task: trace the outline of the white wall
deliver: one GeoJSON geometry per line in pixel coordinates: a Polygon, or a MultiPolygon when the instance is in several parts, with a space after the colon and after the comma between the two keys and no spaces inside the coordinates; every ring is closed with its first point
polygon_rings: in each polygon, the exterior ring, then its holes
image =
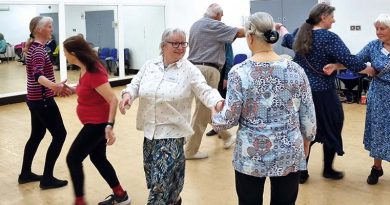
{"type": "Polygon", "coordinates": [[[13,45],[19,44],[24,41],[28,38],[30,33],[29,28],[29,23],[32,18],[42,13],[50,13],[58,11],[57,6],[51,6],[51,9],[48,8],[48,5],[42,6],[44,5],[9,5],[9,11],[0,11],[0,17],[1,15],[0,22],[1,28],[0,32],[3,33],[5,40],[9,43],[13,45]]]}
{"type": "Polygon", "coordinates": [[[373,25],[374,21],[380,13],[390,13],[390,0],[332,0],[331,5],[336,7],[335,13],[335,17],[336,23],[333,24],[332,31],[339,35],[346,44],[350,49],[352,53],[356,53],[360,51],[368,42],[377,38],[375,33],[375,29],[373,25]],[[350,31],[350,25],[361,25],[361,31],[350,31]]]}

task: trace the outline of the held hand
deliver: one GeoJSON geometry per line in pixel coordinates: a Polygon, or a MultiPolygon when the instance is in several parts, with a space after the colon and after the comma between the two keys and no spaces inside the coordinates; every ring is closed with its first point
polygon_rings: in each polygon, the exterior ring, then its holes
{"type": "Polygon", "coordinates": [[[73,92],[71,88],[67,86],[65,86],[58,92],[60,93],[56,94],[62,97],[67,97],[73,94],[73,92]]]}
{"type": "Polygon", "coordinates": [[[279,29],[284,25],[281,23],[275,23],[275,30],[277,31],[281,30],[279,29]]]}
{"type": "Polygon", "coordinates": [[[328,64],[324,66],[323,69],[324,73],[329,76],[330,75],[337,69],[336,66],[336,64],[328,64]]]}
{"type": "Polygon", "coordinates": [[[367,74],[369,76],[373,77],[377,75],[378,73],[373,67],[369,66],[368,66],[361,72],[367,74]]]}
{"type": "Polygon", "coordinates": [[[113,130],[114,129],[110,126],[106,126],[105,131],[105,137],[107,141],[106,143],[107,145],[111,145],[114,144],[114,143],[116,140],[113,130]]]}
{"type": "Polygon", "coordinates": [[[120,112],[124,115],[126,112],[126,108],[128,111],[128,108],[129,110],[132,104],[132,102],[129,94],[124,94],[122,99],[119,104],[119,108],[120,112]]]}
{"type": "Polygon", "coordinates": [[[304,153],[306,158],[307,158],[310,152],[310,144],[311,142],[304,139],[304,153]]]}
{"type": "Polygon", "coordinates": [[[222,100],[218,102],[217,103],[214,109],[215,109],[216,112],[220,112],[223,108],[224,106],[224,102],[226,101],[222,100]]]}
{"type": "Polygon", "coordinates": [[[227,87],[228,80],[227,82],[227,80],[223,80],[223,89],[226,89],[227,87]]]}

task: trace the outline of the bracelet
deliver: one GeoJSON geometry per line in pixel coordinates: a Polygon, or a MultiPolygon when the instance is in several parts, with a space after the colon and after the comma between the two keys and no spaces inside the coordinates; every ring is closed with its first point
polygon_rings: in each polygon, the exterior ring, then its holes
{"type": "Polygon", "coordinates": [[[114,126],[114,122],[107,122],[107,123],[106,127],[110,127],[113,128],[114,126]]]}

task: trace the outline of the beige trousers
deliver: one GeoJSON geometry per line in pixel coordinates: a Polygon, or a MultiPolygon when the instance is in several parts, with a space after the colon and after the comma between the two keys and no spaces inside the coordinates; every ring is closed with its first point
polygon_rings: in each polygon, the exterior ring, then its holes
{"type": "MultiPolygon", "coordinates": [[[[196,98],[196,106],[195,111],[192,118],[191,125],[194,132],[194,136],[190,137],[186,144],[185,151],[185,155],[189,156],[193,155],[198,152],[202,139],[204,133],[206,129],[208,124],[211,123],[211,110],[204,105],[200,100],[196,98]]],[[[213,88],[217,89],[220,78],[220,72],[216,68],[209,66],[200,65],[196,65],[199,69],[205,78],[209,86],[213,88]]],[[[228,131],[224,130],[217,133],[223,140],[227,139],[232,136],[228,131]]]]}

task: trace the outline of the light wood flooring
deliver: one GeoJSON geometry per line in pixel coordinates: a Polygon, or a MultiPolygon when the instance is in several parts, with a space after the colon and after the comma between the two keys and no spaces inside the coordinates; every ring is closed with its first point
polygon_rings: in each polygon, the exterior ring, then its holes
{"type": "MultiPolygon", "coordinates": [[[[346,176],[343,180],[335,181],[325,179],[321,176],[322,170],[322,146],[317,144],[313,146],[309,167],[310,178],[306,184],[300,186],[297,205],[386,205],[390,204],[390,166],[388,162],[384,162],[384,176],[380,178],[380,182],[374,186],[367,185],[366,180],[372,164],[372,160],[364,149],[362,144],[365,110],[365,106],[357,104],[344,104],[345,116],[345,123],[343,133],[346,154],[342,157],[336,157],[335,165],[336,169],[345,171],[346,176]]],[[[25,103],[0,106],[0,205],[71,205],[73,201],[73,192],[71,184],[63,188],[50,190],[40,190],[39,183],[31,183],[23,185],[18,185],[17,180],[21,165],[24,146],[30,132],[30,114],[25,103]]],[[[210,137],[204,136],[200,151],[208,152],[210,158],[196,161],[186,161],[186,172],[184,189],[182,193],[183,205],[238,205],[235,191],[234,172],[231,163],[233,150],[223,150],[222,141],[215,137],[210,137]]],[[[115,129],[117,140],[115,144],[108,148],[108,156],[116,170],[122,185],[132,198],[132,205],[145,205],[148,194],[145,183],[142,160],[142,146],[143,136],[142,132],[135,130],[135,120],[138,102],[137,100],[133,106],[124,117],[118,111],[115,129]]],[[[67,139],[55,168],[55,176],[64,179],[70,179],[65,159],[69,146],[81,128],[81,124],[75,114],[76,98],[75,96],[68,98],[57,98],[56,100],[60,108],[68,133],[67,139]]],[[[86,196],[89,204],[96,204],[110,194],[111,190],[87,158],[84,162],[86,196]]],[[[51,137],[48,133],[40,146],[33,163],[33,172],[42,173],[44,158],[51,137]]],[[[264,204],[269,204],[269,183],[267,179],[264,197],[264,204]]],[[[119,92],[124,87],[115,88],[119,98],[119,92]]]]}
{"type": "MultiPolygon", "coordinates": [[[[26,92],[26,67],[20,62],[15,60],[7,62],[3,60],[0,64],[0,98],[4,94],[10,93],[21,92],[26,92]]],[[[67,70],[67,84],[77,84],[79,77],[79,70],[67,70]]],[[[60,71],[55,70],[55,76],[58,82],[60,79],[60,71]]],[[[109,78],[118,78],[112,72],[109,78]]]]}

